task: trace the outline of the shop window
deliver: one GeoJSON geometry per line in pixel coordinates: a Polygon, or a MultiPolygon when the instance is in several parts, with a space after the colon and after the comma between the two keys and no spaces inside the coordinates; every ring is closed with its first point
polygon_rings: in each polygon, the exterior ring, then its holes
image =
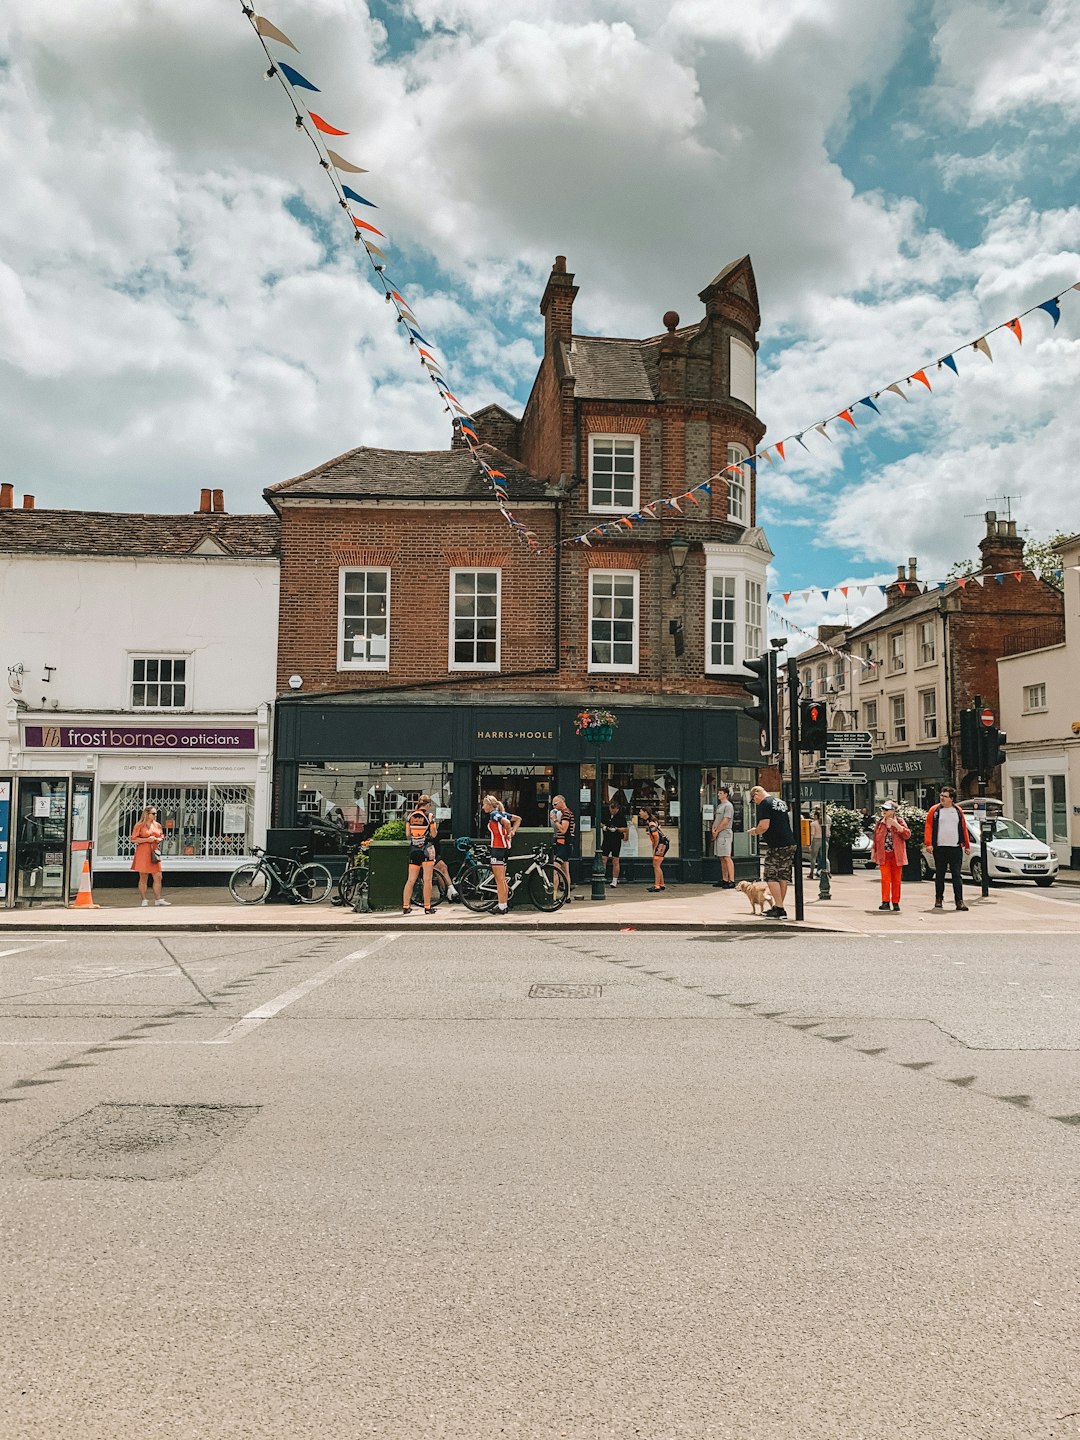
{"type": "Polygon", "coordinates": [[[131,705],[133,710],[187,710],[188,680],[188,657],[166,656],[132,656],[131,689],[131,705]]]}
{"type": "Polygon", "coordinates": [[[389,668],[389,617],[390,571],[386,568],[357,570],[343,569],[339,572],[339,623],[338,670],[365,669],[385,670],[389,668]]]}
{"type": "Polygon", "coordinates": [[[1047,709],[1046,683],[1038,683],[1024,687],[1024,712],[1041,711],[1047,709]]]}
{"type": "Polygon", "coordinates": [[[251,853],[254,799],[253,788],[245,785],[193,784],[164,785],[138,782],[103,783],[101,790],[96,857],[100,860],[130,860],[135,850],[129,837],[146,806],[155,806],[164,832],[162,847],[164,858],[185,860],[237,859],[251,853]]]}
{"type": "MultiPolygon", "coordinates": [[[[728,520],[746,525],[748,512],[746,470],[729,470],[726,475],[728,486],[728,520]]],[[[736,444],[729,444],[727,448],[727,466],[742,466],[748,457],[748,452],[743,446],[736,444]]]]}
{"type": "MultiPolygon", "coordinates": [[[[648,859],[651,855],[651,846],[645,830],[638,822],[639,807],[645,806],[655,811],[662,829],[671,842],[667,857],[676,859],[680,853],[680,812],[677,762],[630,765],[621,762],[605,763],[601,768],[603,806],[614,796],[620,800],[627,812],[629,839],[622,847],[622,859],[648,859]]],[[[577,812],[582,858],[592,858],[595,853],[595,766],[587,764],[581,767],[577,812]]],[[[567,801],[573,804],[573,797],[567,795],[567,801]]]]}
{"type": "Polygon", "coordinates": [[[590,594],[590,647],[588,668],[590,672],[636,671],[638,664],[638,597],[639,573],[635,571],[591,571],[589,576],[590,594]]]}
{"type": "MultiPolygon", "coordinates": [[[[477,774],[472,810],[475,833],[481,835],[486,834],[486,818],[481,814],[483,796],[493,794],[502,801],[504,807],[509,813],[521,816],[523,828],[547,827],[550,823],[550,804],[553,797],[554,767],[550,765],[512,764],[503,762],[480,767],[477,774]]],[[[571,803],[571,797],[566,795],[567,804],[571,803]]]]}
{"type": "Polygon", "coordinates": [[[919,700],[921,739],[932,739],[937,737],[936,689],[920,691],[919,700]]]}
{"type": "Polygon", "coordinates": [[[711,831],[718,801],[718,786],[727,783],[731,792],[730,798],[734,809],[733,830],[733,856],[737,858],[753,855],[756,851],[756,839],[745,832],[755,823],[754,810],[749,791],[757,782],[757,771],[748,767],[705,767],[702,771],[700,795],[702,828],[702,854],[707,857],[715,854],[711,831]]]}
{"type": "Polygon", "coordinates": [[[589,511],[604,513],[632,511],[638,509],[639,483],[639,440],[637,436],[612,436],[592,435],[589,442],[589,511]]]}
{"type": "Polygon", "coordinates": [[[498,670],[500,662],[500,628],[501,570],[451,570],[450,577],[450,637],[449,670],[498,670]]]}
{"type": "Polygon", "coordinates": [[[352,832],[369,837],[384,823],[407,818],[422,793],[430,794],[435,805],[437,820],[449,823],[450,817],[453,765],[441,762],[414,761],[408,762],[313,763],[299,766],[297,801],[297,814],[337,823],[352,832]]]}

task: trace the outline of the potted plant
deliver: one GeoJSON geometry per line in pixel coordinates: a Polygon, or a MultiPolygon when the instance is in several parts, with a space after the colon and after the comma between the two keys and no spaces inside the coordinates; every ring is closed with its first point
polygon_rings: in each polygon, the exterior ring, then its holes
{"type": "Polygon", "coordinates": [[[591,708],[580,711],[575,717],[574,724],[576,734],[590,743],[603,743],[611,740],[618,722],[616,715],[608,709],[591,708]]]}
{"type": "Polygon", "coordinates": [[[903,871],[903,880],[908,881],[921,881],[924,877],[924,864],[922,855],[924,831],[927,812],[920,807],[903,801],[897,803],[897,811],[911,830],[911,836],[907,843],[908,862],[903,871]]]}
{"type": "Polygon", "coordinates": [[[862,818],[858,811],[834,804],[828,804],[827,809],[829,869],[832,874],[852,875],[853,868],[852,846],[862,832],[862,818]]]}

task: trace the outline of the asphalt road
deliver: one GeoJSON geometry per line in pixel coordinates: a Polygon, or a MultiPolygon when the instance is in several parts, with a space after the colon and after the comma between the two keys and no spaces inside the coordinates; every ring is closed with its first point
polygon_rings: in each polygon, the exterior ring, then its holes
{"type": "Polygon", "coordinates": [[[358,936],[4,937],[0,945],[0,1285],[5,1323],[0,1429],[4,1437],[350,1437],[526,1437],[772,1440],[1020,1440],[1080,1436],[1077,1180],[1080,1153],[1080,941],[1068,935],[1005,940],[815,937],[780,928],[764,937],[556,933],[424,937],[412,930],[358,936]]]}

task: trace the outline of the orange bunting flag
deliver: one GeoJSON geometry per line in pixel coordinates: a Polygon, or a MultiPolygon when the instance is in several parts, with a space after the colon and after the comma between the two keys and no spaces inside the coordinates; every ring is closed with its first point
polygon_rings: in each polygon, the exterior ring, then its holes
{"type": "Polygon", "coordinates": [[[350,133],[333,127],[315,112],[308,111],[308,114],[318,130],[325,134],[337,136],[343,136],[350,133]]]}
{"type": "Polygon", "coordinates": [[[966,577],[957,577],[956,582],[959,588],[965,588],[968,582],[966,577]]]}
{"type": "Polygon", "coordinates": [[[421,356],[423,356],[435,363],[436,363],[436,357],[422,346],[417,346],[418,350],[421,356]]]}
{"type": "Polygon", "coordinates": [[[857,428],[856,424],[851,414],[850,410],[845,409],[839,413],[838,418],[843,419],[853,427],[851,428],[857,428]]]}
{"type": "Polygon", "coordinates": [[[782,597],[786,605],[790,600],[792,592],[783,592],[782,597]]]}
{"type": "Polygon", "coordinates": [[[1012,573],[1015,580],[1016,580],[1019,584],[1022,580],[1023,571],[1014,571],[1012,573]]]}
{"type": "Polygon", "coordinates": [[[694,492],[690,490],[684,498],[688,499],[700,509],[700,502],[694,492]]]}
{"type": "Polygon", "coordinates": [[[627,529],[632,530],[633,526],[631,521],[626,517],[621,517],[619,523],[626,526],[627,529]]]}
{"type": "Polygon", "coordinates": [[[361,220],[355,216],[352,216],[354,226],[358,229],[370,232],[382,238],[386,238],[384,234],[375,227],[366,222],[361,220]]]}
{"type": "Polygon", "coordinates": [[[919,370],[914,372],[910,378],[918,381],[924,385],[929,391],[932,388],[924,370],[919,370]]]}
{"type": "Polygon", "coordinates": [[[907,587],[906,583],[898,580],[897,584],[901,594],[906,596],[907,587]]]}
{"type": "Polygon", "coordinates": [[[1005,327],[1011,330],[1015,335],[1019,343],[1022,343],[1022,327],[1019,318],[1008,321],[1005,327]]]}
{"type": "Polygon", "coordinates": [[[838,587],[841,594],[844,598],[847,598],[850,587],[846,586],[838,587]]]}
{"type": "Polygon", "coordinates": [[[777,442],[775,447],[782,461],[786,459],[783,440],[782,442],[777,442]]]}

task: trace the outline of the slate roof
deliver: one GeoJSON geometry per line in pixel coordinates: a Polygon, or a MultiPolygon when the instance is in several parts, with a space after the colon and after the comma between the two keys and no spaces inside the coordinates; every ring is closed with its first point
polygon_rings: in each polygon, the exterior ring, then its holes
{"type": "Polygon", "coordinates": [[[569,369],[576,381],[575,397],[586,399],[655,401],[658,397],[648,374],[644,355],[645,341],[573,335],[567,357],[569,369]]]}
{"type": "Polygon", "coordinates": [[[846,642],[849,648],[851,642],[859,638],[905,622],[915,617],[938,609],[944,597],[953,593],[957,587],[951,582],[943,592],[935,587],[924,593],[905,598],[891,607],[883,610],[851,629],[846,642]]]}
{"type": "MultiPolygon", "coordinates": [[[[415,452],[361,447],[344,454],[304,474],[268,488],[264,494],[270,504],[289,498],[363,499],[368,498],[410,499],[492,499],[491,487],[468,449],[415,452]]],[[[480,448],[487,463],[506,474],[510,500],[543,497],[544,484],[527,473],[519,463],[488,444],[480,448]]]]}
{"type": "Polygon", "coordinates": [[[11,508],[0,510],[0,553],[59,553],[77,555],[146,556],[188,556],[211,538],[229,555],[239,557],[273,557],[279,553],[279,522],[276,516],[215,513],[168,515],[11,508]]]}

